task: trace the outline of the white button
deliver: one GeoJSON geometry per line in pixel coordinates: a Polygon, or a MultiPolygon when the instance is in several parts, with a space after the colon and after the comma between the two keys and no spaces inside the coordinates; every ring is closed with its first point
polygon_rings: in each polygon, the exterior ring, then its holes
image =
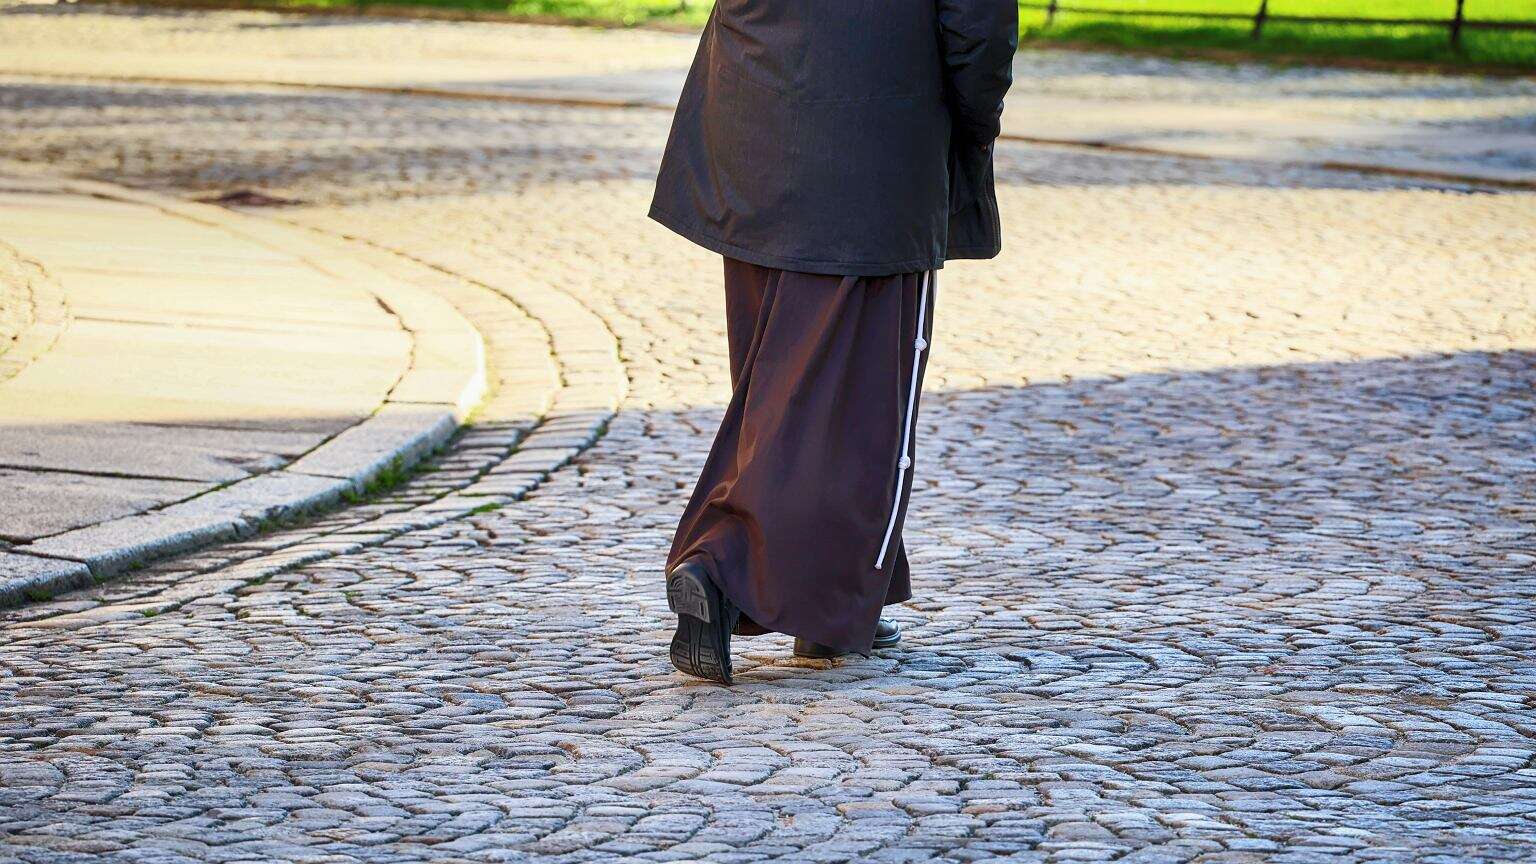
{"type": "Polygon", "coordinates": [[[899,463],[899,469],[906,469],[911,467],[911,459],[906,456],[901,456],[899,463]]]}
{"type": "Polygon", "coordinates": [[[915,342],[916,349],[920,352],[926,349],[928,342],[920,336],[915,342]]]}

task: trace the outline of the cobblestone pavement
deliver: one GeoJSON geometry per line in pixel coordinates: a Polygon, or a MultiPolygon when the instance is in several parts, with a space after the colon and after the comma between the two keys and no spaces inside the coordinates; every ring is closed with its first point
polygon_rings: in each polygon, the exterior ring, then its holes
{"type": "MultiPolygon", "coordinates": [[[[1132,146],[1162,152],[1263,160],[1379,166],[1536,184],[1536,80],[1198,62],[1098,53],[1027,50],[1020,53],[1004,132],[1028,138],[1132,146]]],[[[25,4],[0,11],[0,72],[161,78],[175,80],[320,83],[344,87],[409,87],[516,97],[638,102],[671,108],[697,44],[694,34],[502,24],[284,15],[254,11],[209,13],[82,4],[25,4]]]]}
{"type": "Polygon", "coordinates": [[[791,659],[783,636],[739,641],[739,685],[721,690],[670,670],[659,564],[727,392],[717,261],[641,218],[667,118],[656,113],[349,94],[15,81],[0,90],[6,156],[57,170],[200,197],[247,187],[297,203],[264,213],[368,241],[513,297],[529,281],[557,286],[601,319],[618,347],[629,389],[603,438],[517,503],[397,533],[344,533],[358,512],[145,571],[130,579],[0,616],[0,861],[785,861],[1468,862],[1525,860],[1536,854],[1536,673],[1536,258],[1532,196],[1341,174],[1007,145],[998,150],[1008,248],[999,259],[944,270],[909,535],[916,575],[901,648],[835,664],[791,659]],[[327,531],[342,531],[296,569],[251,571],[244,556],[327,531]]]}

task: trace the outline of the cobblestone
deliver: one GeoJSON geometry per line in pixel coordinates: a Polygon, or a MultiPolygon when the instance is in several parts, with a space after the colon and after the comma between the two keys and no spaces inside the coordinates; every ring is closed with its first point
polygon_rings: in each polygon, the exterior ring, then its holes
{"type": "MultiPolygon", "coordinates": [[[[1391,73],[1250,63],[1218,63],[1089,52],[1029,49],[1020,52],[1003,132],[1035,140],[1088,142],[1168,153],[1328,165],[1377,166],[1402,171],[1500,180],[1533,188],[1536,176],[1536,81],[1518,77],[1391,73]]],[[[400,88],[453,93],[471,97],[646,104],[671,109],[694,51],[697,38],[689,33],[331,16],[303,16],[253,11],[199,12],[150,7],[26,3],[0,10],[0,71],[17,74],[318,85],[333,88],[400,88]]]]}
{"type": "MultiPolygon", "coordinates": [[[[541,326],[585,314],[602,323],[555,346],[558,358],[618,358],[626,385],[612,419],[580,414],[556,446],[589,447],[521,498],[465,496],[429,512],[431,472],[382,499],[299,528],[148,569],[136,577],[0,616],[0,860],[26,861],[1093,861],[1513,861],[1536,855],[1532,576],[1536,569],[1536,296],[1532,196],[1343,174],[1007,145],[999,148],[1006,254],[943,271],[910,534],[916,600],[896,611],[908,633],[900,649],[836,663],[792,659],[782,636],[739,641],[739,685],[727,691],[682,678],[667,665],[659,564],[727,393],[718,262],[642,219],[666,118],[654,113],[365,95],[16,81],[2,92],[9,158],[200,198],[245,187],[302,203],[262,213],[368,241],[513,299],[529,283],[553,289],[528,318],[541,326]]],[[[561,393],[604,393],[601,365],[563,377],[561,393]]],[[[471,432],[499,455],[520,430],[471,432]]]]}

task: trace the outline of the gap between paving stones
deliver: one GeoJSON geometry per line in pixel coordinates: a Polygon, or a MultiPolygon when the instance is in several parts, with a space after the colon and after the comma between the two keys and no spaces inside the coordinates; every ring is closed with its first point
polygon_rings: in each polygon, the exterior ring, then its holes
{"type": "MultiPolygon", "coordinates": [[[[265,580],[278,572],[381,543],[405,533],[426,529],[518,500],[600,438],[627,390],[628,380],[620,360],[617,337],[597,314],[555,286],[531,281],[489,284],[370,242],[337,236],[274,218],[270,222],[330,243],[348,242],[351,255],[384,274],[427,287],[476,325],[486,342],[487,396],[469,415],[463,429],[435,451],[423,454],[422,464],[398,486],[312,522],[289,528],[284,517],[269,518],[256,527],[280,529],[260,536],[235,537],[199,552],[157,563],[120,582],[98,586],[84,596],[48,604],[55,615],[40,615],[33,626],[80,627],[103,621],[155,614],[265,580]]],[[[58,581],[59,587],[83,587],[91,578],[77,576],[58,581]]],[[[242,218],[269,221],[259,217],[234,213],[242,218]]],[[[319,517],[319,506],[307,513],[319,517]]]]}
{"type": "MultiPolygon", "coordinates": [[[[224,78],[208,78],[66,73],[43,74],[0,69],[0,74],[21,78],[169,86],[236,88],[264,87],[323,92],[361,93],[569,107],[654,110],[672,112],[676,104],[645,99],[607,99],[591,96],[550,96],[533,93],[494,92],[424,86],[396,86],[224,78]]],[[[1004,131],[998,140],[1044,146],[1244,164],[1268,168],[1304,169],[1381,176],[1506,189],[1536,190],[1536,181],[1380,165],[1371,163],[1335,160],[1263,160],[1101,140],[1024,135],[1004,131]]]]}
{"type": "Polygon", "coordinates": [[[29,304],[27,320],[12,337],[10,346],[0,354],[0,383],[15,376],[50,349],[69,324],[69,311],[66,297],[61,285],[40,264],[4,243],[0,243],[0,259],[8,269],[14,268],[14,277],[22,281],[29,304]]]}

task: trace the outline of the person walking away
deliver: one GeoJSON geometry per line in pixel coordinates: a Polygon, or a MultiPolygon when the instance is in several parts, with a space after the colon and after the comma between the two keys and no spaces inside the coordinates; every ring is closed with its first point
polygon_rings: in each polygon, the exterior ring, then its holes
{"type": "Polygon", "coordinates": [[[670,659],[683,672],[729,685],[731,635],[791,634],[798,655],[825,657],[895,645],[900,631],[880,610],[911,598],[910,571],[901,531],[913,478],[913,437],[937,294],[937,271],[949,259],[994,257],[1002,246],[991,159],[1018,39],[1016,0],[718,0],[709,18],[674,116],[649,215],[682,236],[723,256],[732,395],[703,470],[681,519],[666,563],[668,606],[679,616],[670,659]]]}

